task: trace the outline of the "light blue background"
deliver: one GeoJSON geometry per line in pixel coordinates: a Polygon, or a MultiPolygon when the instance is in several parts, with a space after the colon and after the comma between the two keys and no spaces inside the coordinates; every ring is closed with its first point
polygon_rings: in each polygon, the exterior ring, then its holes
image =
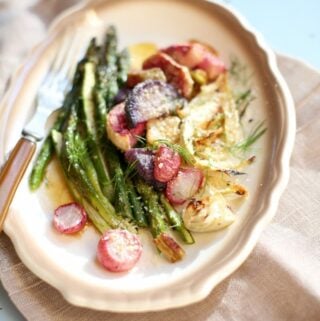
{"type": "Polygon", "coordinates": [[[222,2],[224,2],[232,6],[245,16],[252,26],[262,34],[269,45],[277,52],[298,58],[304,61],[320,70],[320,0],[227,0],[222,2]]]}
{"type": "MultiPolygon", "coordinates": [[[[225,0],[224,2],[230,5],[236,9],[261,33],[272,48],[277,52],[301,59],[320,70],[320,0],[260,0],[225,0]]],[[[0,286],[0,321],[22,321],[24,319],[15,308],[6,294],[5,290],[0,286]]]]}

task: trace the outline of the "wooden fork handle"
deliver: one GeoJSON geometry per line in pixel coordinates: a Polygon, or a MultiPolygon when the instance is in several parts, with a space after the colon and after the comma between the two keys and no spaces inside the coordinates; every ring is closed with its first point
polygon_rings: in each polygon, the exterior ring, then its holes
{"type": "Polygon", "coordinates": [[[17,188],[20,182],[35,151],[36,147],[36,143],[30,139],[22,137],[17,143],[11,153],[0,174],[0,232],[2,231],[3,225],[10,205],[17,188]]]}

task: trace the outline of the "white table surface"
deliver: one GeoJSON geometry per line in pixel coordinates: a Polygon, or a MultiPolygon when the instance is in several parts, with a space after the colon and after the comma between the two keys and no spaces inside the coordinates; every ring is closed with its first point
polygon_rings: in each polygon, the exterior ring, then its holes
{"type": "MultiPolygon", "coordinates": [[[[245,16],[250,23],[261,33],[272,48],[276,51],[302,60],[320,70],[320,0],[283,0],[279,1],[275,0],[264,1],[248,0],[225,0],[224,2],[232,6],[245,16]]],[[[0,283],[0,321],[21,321],[25,320],[10,300],[0,283]]]]}

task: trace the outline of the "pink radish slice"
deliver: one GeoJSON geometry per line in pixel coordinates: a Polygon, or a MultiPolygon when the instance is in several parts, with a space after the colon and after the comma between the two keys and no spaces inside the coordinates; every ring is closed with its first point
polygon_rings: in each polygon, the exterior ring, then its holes
{"type": "Polygon", "coordinates": [[[202,173],[198,168],[180,168],[177,175],[173,179],[167,183],[166,196],[171,203],[176,204],[183,204],[187,200],[194,196],[200,188],[203,182],[204,177],[202,173]]]}
{"type": "Polygon", "coordinates": [[[161,51],[167,54],[173,58],[173,59],[179,63],[192,69],[196,68],[199,63],[203,60],[203,57],[205,53],[205,51],[203,47],[196,44],[187,43],[184,43],[180,44],[176,44],[163,49],[161,51]]]}
{"type": "Polygon", "coordinates": [[[143,135],[145,131],[145,123],[141,123],[137,124],[134,128],[129,129],[128,126],[125,111],[125,103],[120,103],[112,108],[112,109],[107,116],[107,120],[106,127],[108,136],[115,146],[124,151],[125,151],[133,147],[137,142],[137,136],[143,135]]]}
{"type": "Polygon", "coordinates": [[[142,245],[140,240],[137,235],[131,233],[125,230],[115,229],[113,230],[109,230],[103,234],[98,244],[97,253],[97,257],[99,262],[108,270],[112,272],[122,272],[130,270],[136,263],[139,259],[142,253],[142,245]]]}
{"type": "Polygon", "coordinates": [[[223,61],[216,56],[212,55],[211,53],[207,52],[203,59],[197,66],[197,68],[201,69],[207,72],[207,74],[210,80],[214,80],[217,76],[225,72],[226,71],[226,67],[223,61]]]}
{"type": "Polygon", "coordinates": [[[181,65],[178,63],[168,55],[160,52],[152,56],[146,60],[143,64],[144,69],[156,68],[160,68],[164,73],[169,83],[173,85],[184,97],[190,97],[192,93],[193,89],[193,85],[194,83],[191,76],[189,71],[186,67],[181,65]]]}
{"type": "Polygon", "coordinates": [[[81,230],[85,225],[87,221],[87,214],[83,208],[79,204],[75,203],[71,203],[60,206],[54,211],[53,224],[57,231],[64,234],[70,234],[75,233],[81,230]]]}
{"type": "Polygon", "coordinates": [[[214,79],[220,74],[226,72],[226,66],[223,61],[208,48],[200,43],[187,43],[183,44],[177,44],[166,48],[161,51],[165,53],[173,58],[177,62],[180,64],[190,68],[191,69],[203,69],[207,74],[210,80],[214,79]]]}
{"type": "Polygon", "coordinates": [[[155,179],[161,182],[167,182],[171,180],[177,173],[181,164],[181,158],[179,154],[171,149],[165,146],[160,146],[160,147],[156,153],[154,161],[154,175],[155,179]]]}

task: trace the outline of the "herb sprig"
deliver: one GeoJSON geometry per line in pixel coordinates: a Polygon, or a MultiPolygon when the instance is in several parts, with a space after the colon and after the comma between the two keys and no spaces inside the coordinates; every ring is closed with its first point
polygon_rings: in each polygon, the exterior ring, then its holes
{"type": "Polygon", "coordinates": [[[253,73],[249,71],[247,65],[243,63],[237,57],[233,56],[230,59],[231,63],[230,70],[229,69],[231,86],[233,89],[233,95],[235,99],[240,118],[242,118],[251,102],[256,98],[253,93],[252,89],[250,88],[251,84],[250,83],[253,73]]]}
{"type": "Polygon", "coordinates": [[[184,147],[178,144],[175,144],[165,139],[161,139],[157,140],[153,143],[152,148],[156,149],[160,146],[158,145],[164,145],[170,148],[174,151],[177,152],[186,163],[191,165],[194,164],[194,159],[192,154],[184,147]]]}
{"type": "Polygon", "coordinates": [[[232,147],[233,151],[236,151],[247,152],[254,143],[268,130],[266,129],[268,128],[264,127],[264,121],[262,121],[254,128],[244,140],[237,144],[232,147]]]}
{"type": "Polygon", "coordinates": [[[250,104],[256,98],[253,94],[251,89],[248,89],[244,91],[237,95],[236,100],[236,106],[238,110],[240,118],[242,118],[244,115],[247,109],[247,108],[250,104]]]}

